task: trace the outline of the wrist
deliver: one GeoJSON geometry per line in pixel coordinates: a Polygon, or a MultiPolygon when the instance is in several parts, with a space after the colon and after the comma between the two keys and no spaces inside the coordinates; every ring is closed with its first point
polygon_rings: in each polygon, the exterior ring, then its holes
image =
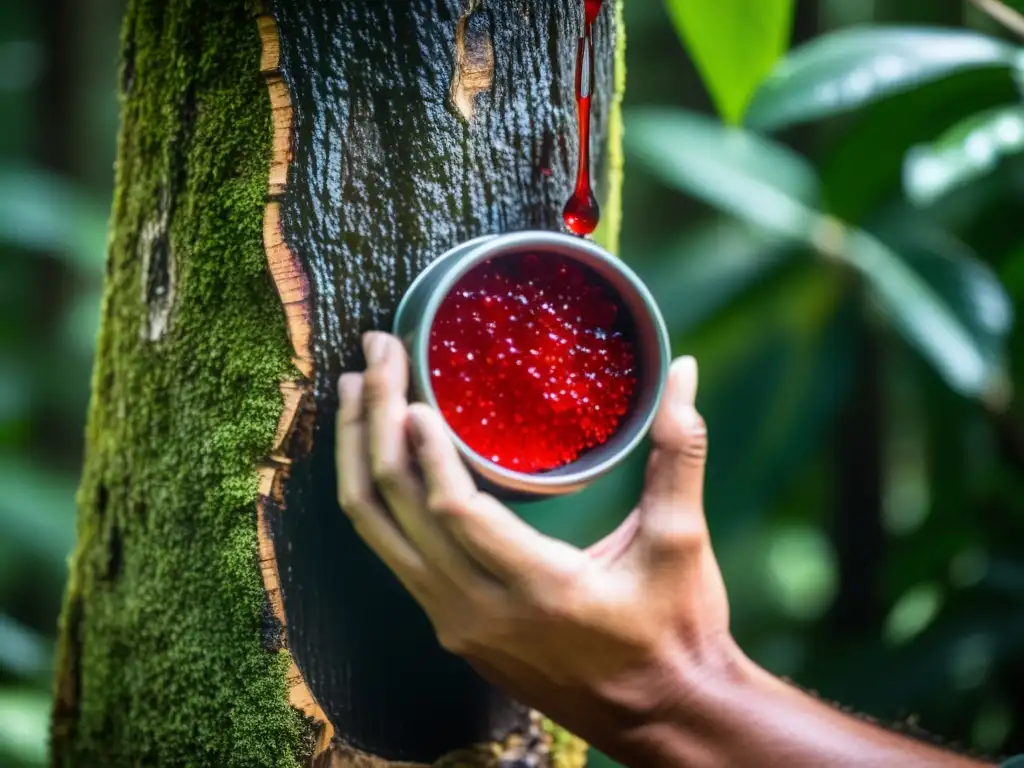
{"type": "Polygon", "coordinates": [[[978,768],[983,764],[891,732],[863,720],[845,714],[769,673],[744,655],[731,639],[697,661],[675,665],[676,697],[664,699],[665,705],[652,712],[652,718],[621,735],[612,756],[627,765],[648,768],[725,768],[738,765],[757,765],[763,768],[828,765],[843,768],[850,766],[861,768],[978,768]]]}
{"type": "Polygon", "coordinates": [[[659,666],[657,685],[636,703],[626,707],[607,743],[602,745],[595,739],[595,745],[623,764],[648,768],[677,768],[682,765],[695,768],[717,768],[732,765],[721,743],[730,739],[734,728],[735,700],[739,697],[759,698],[756,691],[765,684],[765,673],[746,656],[730,636],[724,635],[712,642],[703,643],[699,651],[682,650],[659,666]]]}

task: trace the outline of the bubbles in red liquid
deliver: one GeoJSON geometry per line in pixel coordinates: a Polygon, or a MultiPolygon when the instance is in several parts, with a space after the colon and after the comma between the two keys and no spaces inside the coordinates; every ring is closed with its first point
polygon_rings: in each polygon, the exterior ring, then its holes
{"type": "Polygon", "coordinates": [[[475,452],[503,467],[525,473],[542,472],[572,462],[585,452],[609,440],[630,409],[637,382],[635,341],[629,318],[611,292],[591,271],[573,261],[553,254],[503,256],[481,264],[465,275],[443,301],[432,324],[428,357],[432,387],[439,406],[450,426],[475,452]]]}

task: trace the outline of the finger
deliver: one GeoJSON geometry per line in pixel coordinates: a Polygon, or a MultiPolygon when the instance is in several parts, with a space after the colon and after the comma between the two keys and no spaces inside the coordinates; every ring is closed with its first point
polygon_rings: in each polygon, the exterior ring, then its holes
{"type": "Polygon", "coordinates": [[[425,598],[426,567],[421,557],[406,539],[377,499],[372,482],[366,448],[366,427],[363,411],[363,375],[350,373],[342,376],[339,381],[340,407],[336,420],[336,465],[338,501],[359,535],[422,604],[425,598]]]}
{"type": "Polygon", "coordinates": [[[413,404],[409,409],[409,435],[427,484],[428,492],[428,508],[473,559],[505,583],[511,583],[542,578],[545,573],[572,567],[584,556],[580,550],[545,536],[530,526],[509,509],[492,497],[479,492],[448,434],[441,416],[433,409],[422,404],[413,404]]]}
{"type": "Polygon", "coordinates": [[[404,428],[407,407],[408,361],[404,348],[396,338],[384,333],[368,333],[362,339],[368,366],[365,376],[364,395],[369,434],[369,445],[372,475],[379,491],[389,506],[407,506],[421,503],[424,492],[422,484],[412,471],[405,439],[404,428]]]}
{"type": "Polygon", "coordinates": [[[382,333],[371,333],[364,336],[364,348],[369,364],[365,380],[371,475],[378,491],[405,535],[432,568],[444,573],[457,582],[481,576],[465,555],[460,552],[443,527],[426,509],[427,493],[424,483],[415,473],[406,433],[408,370],[408,359],[403,346],[396,337],[382,333]]]}
{"type": "Polygon", "coordinates": [[[676,360],[671,369],[664,398],[652,428],[652,453],[648,464],[646,485],[641,501],[640,536],[649,542],[671,548],[677,545],[683,546],[704,535],[706,528],[703,512],[703,489],[708,440],[706,427],[695,406],[698,378],[697,363],[691,356],[676,360]]]}

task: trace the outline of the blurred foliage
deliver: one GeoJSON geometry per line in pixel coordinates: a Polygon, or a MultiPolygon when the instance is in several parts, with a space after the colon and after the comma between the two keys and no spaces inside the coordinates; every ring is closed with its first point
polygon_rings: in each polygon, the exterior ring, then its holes
{"type": "MultiPolygon", "coordinates": [[[[1024,751],[1024,419],[1013,393],[1024,381],[1024,340],[1012,321],[1024,304],[1024,242],[1017,209],[1024,190],[1024,48],[968,0],[745,0],[626,3],[630,39],[624,253],[657,294],[678,351],[701,359],[701,404],[713,441],[707,489],[709,520],[732,600],[734,630],[743,647],[765,666],[835,700],[890,721],[913,715],[930,732],[989,753],[1024,751]]],[[[0,40],[0,512],[0,765],[43,766],[55,624],[74,530],[74,495],[102,277],[116,117],[114,90],[120,2],[20,1],[7,5],[0,40]]],[[[580,544],[594,541],[625,517],[640,488],[643,454],[576,497],[522,508],[536,525],[580,544]]]]}
{"type": "Polygon", "coordinates": [[[4,6],[4,25],[0,32],[0,351],[0,766],[36,766],[45,764],[54,641],[69,552],[74,542],[76,485],[102,283],[117,115],[115,84],[121,2],[15,2],[4,6]]]}
{"type": "Polygon", "coordinates": [[[739,122],[754,91],[788,46],[795,0],[766,0],[756,3],[745,0],[668,0],[667,5],[670,16],[702,75],[706,85],[723,118],[730,123],[739,122]]]}

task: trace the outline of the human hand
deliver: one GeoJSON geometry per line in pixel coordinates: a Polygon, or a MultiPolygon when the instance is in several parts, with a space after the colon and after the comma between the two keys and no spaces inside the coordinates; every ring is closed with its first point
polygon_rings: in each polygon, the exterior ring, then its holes
{"type": "Polygon", "coordinates": [[[717,674],[737,652],[728,632],[728,604],[723,584],[711,547],[701,504],[707,432],[694,406],[698,372],[693,358],[678,359],[672,367],[665,397],[652,428],[653,447],[642,500],[620,528],[590,549],[580,549],[541,534],[492,497],[478,490],[449,437],[441,415],[427,405],[407,403],[408,361],[400,340],[382,332],[364,336],[368,370],[341,376],[338,426],[339,502],[356,529],[426,611],[443,646],[471,663],[482,675],[524,703],[534,706],[598,745],[613,732],[642,727],[662,708],[676,708],[705,674],[717,674]]]}

